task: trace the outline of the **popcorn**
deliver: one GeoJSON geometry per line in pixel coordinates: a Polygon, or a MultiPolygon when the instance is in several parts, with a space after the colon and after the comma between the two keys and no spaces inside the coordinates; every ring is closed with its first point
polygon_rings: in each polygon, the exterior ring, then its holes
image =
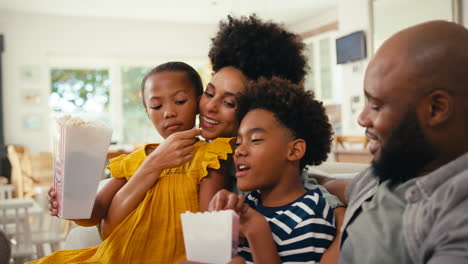
{"type": "Polygon", "coordinates": [[[54,141],[54,186],[56,193],[56,198],[59,204],[58,212],[58,216],[65,219],[88,219],[91,215],[94,202],[99,181],[103,173],[108,148],[110,144],[112,129],[98,122],[91,122],[85,121],[77,117],[67,115],[57,119],[57,129],[54,141]]]}
{"type": "Polygon", "coordinates": [[[186,252],[188,260],[193,261],[207,263],[228,263],[237,253],[237,249],[239,233],[239,216],[232,210],[225,210],[223,211],[196,213],[188,212],[181,214],[181,218],[186,252]]]}

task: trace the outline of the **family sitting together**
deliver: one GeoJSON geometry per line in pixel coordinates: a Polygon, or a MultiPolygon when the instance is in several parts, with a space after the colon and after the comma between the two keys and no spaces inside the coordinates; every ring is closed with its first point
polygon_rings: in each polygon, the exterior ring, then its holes
{"type": "MultiPolygon", "coordinates": [[[[165,140],[159,144],[149,144],[134,152],[111,160],[109,167],[113,178],[98,192],[90,220],[74,220],[79,225],[88,226],[99,225],[103,241],[100,245],[81,249],[57,251],[46,257],[29,263],[192,263],[186,259],[180,217],[180,213],[232,209],[240,216],[240,241],[238,253],[231,263],[468,263],[468,199],[468,30],[460,25],[442,21],[434,21],[414,26],[399,32],[383,43],[371,60],[365,73],[364,88],[366,102],[358,121],[366,130],[366,135],[370,140],[369,149],[374,157],[371,167],[349,180],[318,177],[319,185],[304,187],[301,176],[307,165],[318,165],[327,159],[333,135],[332,129],[322,103],[302,86],[308,69],[301,38],[275,23],[262,21],[255,16],[223,20],[208,54],[213,68],[213,76],[204,91],[200,76],[192,67],[182,62],[167,62],[156,67],[144,77],[141,87],[144,108],[152,124],[165,140]],[[343,199],[340,204],[329,192],[343,199]],[[200,128],[194,128],[198,114],[200,128]]],[[[56,215],[58,205],[52,188],[49,197],[51,215],[56,215]]]]}

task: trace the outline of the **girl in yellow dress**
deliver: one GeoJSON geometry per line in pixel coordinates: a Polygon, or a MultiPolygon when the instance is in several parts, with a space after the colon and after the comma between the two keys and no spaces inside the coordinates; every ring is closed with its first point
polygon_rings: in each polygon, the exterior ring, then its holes
{"type": "MultiPolygon", "coordinates": [[[[196,137],[201,135],[201,130],[194,128],[199,98],[203,92],[201,80],[197,72],[187,64],[180,62],[168,62],[155,68],[146,75],[142,82],[143,105],[149,118],[165,141],[158,145],[150,144],[128,155],[123,155],[111,160],[108,167],[113,177],[97,195],[91,218],[87,220],[75,220],[78,224],[87,226],[101,223],[101,234],[105,238],[101,245],[82,249],[57,251],[51,255],[30,263],[178,263],[185,258],[185,254],[180,219],[180,214],[189,211],[195,212],[207,210],[208,204],[213,195],[225,186],[226,181],[221,170],[220,160],[225,160],[232,151],[229,138],[217,138],[210,142],[198,141],[196,137]]],[[[52,201],[52,206],[56,206],[56,201],[52,201]]]]}

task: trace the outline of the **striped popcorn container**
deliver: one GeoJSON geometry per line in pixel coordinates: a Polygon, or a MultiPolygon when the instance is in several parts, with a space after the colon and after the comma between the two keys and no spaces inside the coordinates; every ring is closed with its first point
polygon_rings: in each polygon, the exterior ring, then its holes
{"type": "Polygon", "coordinates": [[[64,219],[88,219],[91,215],[92,210],[99,182],[102,177],[106,160],[106,155],[111,139],[112,133],[112,129],[102,124],[94,122],[87,122],[75,117],[67,115],[57,119],[57,124],[54,137],[54,186],[56,193],[56,198],[59,204],[58,212],[58,216],[64,219]]]}

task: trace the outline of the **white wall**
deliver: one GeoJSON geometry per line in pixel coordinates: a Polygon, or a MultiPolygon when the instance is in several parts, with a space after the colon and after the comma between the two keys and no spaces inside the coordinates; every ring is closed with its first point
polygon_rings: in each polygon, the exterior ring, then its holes
{"type": "MultiPolygon", "coordinates": [[[[337,0],[338,8],[328,10],[320,15],[310,18],[289,26],[289,28],[297,33],[303,33],[333,22],[338,22],[338,37],[344,36],[355,31],[362,30],[366,31],[368,52],[367,53],[370,58],[370,44],[371,40],[370,29],[369,4],[369,0],[337,0]]],[[[339,95],[338,101],[343,102],[342,107],[342,133],[348,135],[363,135],[364,130],[357,125],[357,116],[362,106],[353,104],[353,109],[356,109],[353,115],[351,110],[350,97],[358,95],[363,103],[364,101],[362,86],[365,67],[367,67],[368,59],[361,61],[347,64],[337,65],[334,74],[334,86],[337,95],[339,95]]]]}
{"type": "Polygon", "coordinates": [[[365,31],[367,43],[367,59],[355,62],[338,65],[338,72],[341,77],[337,85],[342,92],[344,100],[342,107],[342,133],[346,135],[363,135],[364,131],[357,123],[357,118],[364,103],[363,90],[363,85],[364,73],[370,58],[372,56],[371,33],[371,25],[369,9],[369,0],[338,0],[338,12],[339,34],[342,36],[361,30],[365,31]],[[357,96],[361,99],[359,103],[351,104],[350,98],[357,96]]]}
{"type": "Polygon", "coordinates": [[[461,18],[464,26],[467,27],[468,27],[468,0],[461,0],[461,18]]]}
{"type": "Polygon", "coordinates": [[[326,10],[319,15],[308,18],[291,25],[287,25],[288,28],[298,34],[310,31],[318,28],[325,25],[335,22],[337,22],[338,19],[337,14],[337,8],[334,8],[326,10]]]}
{"type": "Polygon", "coordinates": [[[192,60],[206,60],[211,38],[216,31],[217,25],[196,25],[174,24],[125,20],[35,15],[8,12],[0,9],[0,34],[4,34],[5,44],[5,50],[3,54],[3,106],[5,137],[6,144],[22,144],[28,146],[33,152],[40,151],[48,151],[50,147],[50,115],[47,104],[50,87],[49,67],[59,61],[70,60],[75,61],[79,64],[108,64],[116,61],[126,61],[131,64],[156,64],[168,59],[192,60]],[[36,90],[40,94],[41,102],[37,105],[26,104],[23,98],[24,91],[36,90]],[[20,70],[26,66],[31,68],[38,69],[39,75],[35,81],[21,79],[20,70]],[[25,129],[23,125],[24,118],[31,115],[39,117],[41,124],[39,129],[25,129]]]}

